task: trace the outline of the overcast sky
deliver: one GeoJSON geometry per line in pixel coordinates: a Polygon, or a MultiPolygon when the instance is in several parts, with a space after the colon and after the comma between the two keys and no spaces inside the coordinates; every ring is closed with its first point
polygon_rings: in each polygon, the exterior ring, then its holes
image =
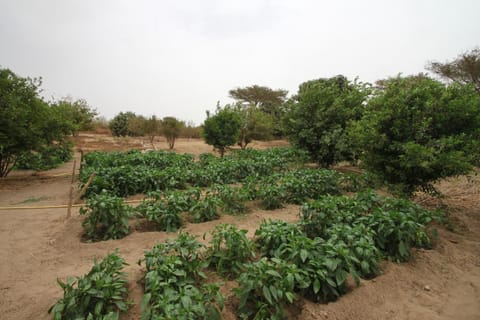
{"type": "Polygon", "coordinates": [[[11,70],[22,76],[42,77],[44,94],[48,100],[69,95],[75,98],[83,98],[108,119],[121,111],[130,111],[147,116],[173,116],[200,124],[205,118],[205,110],[215,110],[216,102],[229,103],[228,91],[233,88],[256,84],[296,92],[299,84],[308,80],[340,74],[370,82],[400,73],[407,74],[422,72],[429,59],[443,61],[456,57],[459,53],[480,45],[480,0],[352,0],[348,1],[266,0],[200,0],[130,1],[108,0],[0,0],[0,66],[11,70]]]}

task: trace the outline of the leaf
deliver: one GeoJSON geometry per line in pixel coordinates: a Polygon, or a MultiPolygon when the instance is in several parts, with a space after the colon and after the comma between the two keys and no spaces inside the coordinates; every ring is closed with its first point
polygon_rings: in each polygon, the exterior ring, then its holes
{"type": "Polygon", "coordinates": [[[313,286],[313,290],[316,295],[319,292],[320,288],[320,282],[317,277],[314,281],[313,286]]]}
{"type": "Polygon", "coordinates": [[[348,274],[345,270],[341,269],[338,269],[335,276],[337,285],[340,286],[344,283],[348,275],[348,274]]]}
{"type": "Polygon", "coordinates": [[[273,306],[273,303],[270,291],[269,291],[268,287],[264,286],[263,285],[262,291],[264,296],[271,306],[272,304],[273,306]]]}
{"type": "Polygon", "coordinates": [[[294,300],[295,297],[293,293],[289,292],[286,292],[285,295],[287,299],[289,302],[290,303],[292,304],[294,300]]]}
{"type": "Polygon", "coordinates": [[[270,275],[278,278],[282,278],[280,274],[277,271],[269,269],[269,270],[266,271],[266,273],[270,275]]]}
{"type": "Polygon", "coordinates": [[[303,249],[300,250],[300,255],[302,262],[305,262],[309,255],[309,252],[307,250],[303,249]]]}

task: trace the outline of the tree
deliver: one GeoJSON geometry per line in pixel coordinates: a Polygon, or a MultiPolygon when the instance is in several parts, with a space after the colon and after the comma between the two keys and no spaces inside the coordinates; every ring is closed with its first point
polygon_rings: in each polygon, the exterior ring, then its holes
{"type": "Polygon", "coordinates": [[[47,145],[57,142],[62,142],[71,131],[72,127],[56,110],[48,105],[39,95],[41,83],[41,79],[33,79],[20,77],[8,69],[4,69],[0,68],[0,177],[6,177],[14,166],[19,156],[26,152],[38,150],[47,145]]]}
{"type": "Polygon", "coordinates": [[[307,150],[313,159],[321,165],[328,166],[343,160],[355,160],[355,154],[347,135],[347,127],[350,121],[360,119],[364,108],[364,104],[370,92],[370,87],[365,84],[350,81],[342,75],[331,78],[308,81],[300,85],[298,93],[287,104],[287,112],[284,118],[284,129],[291,143],[299,148],[307,150]]]}
{"type": "Polygon", "coordinates": [[[87,101],[82,99],[74,100],[70,97],[67,97],[52,103],[52,107],[56,109],[56,111],[62,114],[66,121],[70,122],[72,126],[72,133],[75,137],[78,133],[78,131],[82,131],[91,130],[93,127],[93,120],[97,114],[96,110],[88,105],[87,101]]]}
{"type": "Polygon", "coordinates": [[[437,62],[431,62],[427,65],[427,69],[433,72],[441,77],[452,81],[456,83],[465,84],[473,84],[477,92],[480,93],[480,48],[476,48],[472,50],[462,53],[454,60],[443,63],[437,62]]]}
{"type": "Polygon", "coordinates": [[[129,121],[137,116],[132,112],[121,112],[118,114],[110,121],[109,126],[113,136],[131,136],[135,134],[129,130],[129,121]]]}
{"type": "Polygon", "coordinates": [[[238,113],[229,106],[223,108],[217,107],[216,115],[211,115],[207,111],[207,118],[204,122],[203,129],[203,135],[206,143],[219,150],[221,157],[223,157],[227,147],[234,145],[238,141],[241,125],[241,119],[238,113]]]}
{"type": "Polygon", "coordinates": [[[184,122],[179,120],[174,117],[164,117],[162,121],[161,129],[164,136],[166,137],[169,147],[170,150],[174,148],[175,141],[177,137],[178,137],[185,126],[184,122]]]}
{"type": "Polygon", "coordinates": [[[235,109],[240,116],[241,120],[241,127],[239,136],[238,145],[243,149],[245,149],[249,143],[250,143],[254,140],[271,140],[273,133],[273,120],[271,116],[263,112],[252,105],[245,107],[241,105],[237,105],[235,109]]]}
{"type": "Polygon", "coordinates": [[[364,152],[361,156],[363,166],[381,177],[399,193],[409,196],[416,190],[434,191],[432,183],[439,179],[468,172],[480,147],[480,97],[472,86],[455,84],[447,86],[422,74],[417,76],[391,78],[383,81],[384,87],[378,91],[368,104],[365,116],[352,127],[352,137],[356,137],[364,152]]]}
{"type": "Polygon", "coordinates": [[[149,118],[145,120],[145,135],[149,136],[150,142],[153,146],[153,142],[156,135],[160,134],[161,130],[161,120],[157,119],[154,115],[149,118]]]}
{"type": "Polygon", "coordinates": [[[282,117],[284,113],[283,106],[287,98],[288,91],[280,89],[275,90],[264,86],[253,85],[246,87],[233,89],[229,91],[229,95],[238,102],[244,105],[251,106],[252,105],[265,113],[271,116],[275,124],[273,134],[278,137],[283,135],[282,127],[280,125],[282,117]]]}

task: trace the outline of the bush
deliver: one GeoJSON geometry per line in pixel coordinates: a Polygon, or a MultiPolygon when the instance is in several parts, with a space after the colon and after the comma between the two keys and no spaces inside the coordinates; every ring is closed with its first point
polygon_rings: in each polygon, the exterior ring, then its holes
{"type": "Polygon", "coordinates": [[[297,267],[297,266],[275,258],[270,259],[263,258],[257,262],[245,265],[245,270],[238,279],[239,287],[232,290],[239,299],[238,313],[242,319],[286,319],[285,309],[288,305],[293,303],[296,298],[296,288],[304,287],[308,284],[304,282],[305,272],[297,267]]]}
{"type": "Polygon", "coordinates": [[[212,188],[215,194],[220,200],[220,206],[225,213],[232,214],[239,214],[247,212],[246,202],[248,199],[248,195],[244,189],[231,187],[227,185],[217,185],[212,188]]]}
{"type": "Polygon", "coordinates": [[[290,142],[295,146],[308,151],[311,157],[321,165],[328,166],[344,160],[356,160],[358,155],[347,135],[347,129],[350,121],[360,119],[364,107],[363,105],[371,91],[367,85],[350,81],[342,75],[326,79],[311,80],[301,84],[297,94],[287,104],[287,112],[284,118],[284,127],[290,142]]]}
{"type": "Polygon", "coordinates": [[[243,264],[251,259],[255,258],[254,244],[246,237],[247,230],[238,230],[235,225],[225,224],[221,224],[216,226],[212,233],[212,239],[206,253],[207,260],[210,266],[213,266],[220,275],[235,275],[240,273],[243,269],[243,264]]]}
{"type": "Polygon", "coordinates": [[[68,142],[64,142],[64,143],[47,145],[43,146],[36,152],[30,151],[22,153],[18,158],[15,166],[17,169],[36,170],[36,171],[47,170],[58,167],[60,165],[72,159],[73,157],[73,143],[68,142]]]}
{"type": "Polygon", "coordinates": [[[219,214],[217,208],[219,204],[219,200],[216,196],[207,194],[203,199],[199,201],[191,207],[189,213],[194,223],[198,223],[210,221],[214,220],[219,218],[219,214]]]}
{"type": "Polygon", "coordinates": [[[114,252],[108,255],[99,263],[95,260],[93,268],[88,273],[82,277],[70,278],[65,283],[58,279],[57,282],[63,290],[65,296],[49,309],[49,313],[53,313],[53,320],[87,319],[118,320],[120,311],[125,312],[128,310],[128,303],[125,298],[128,294],[126,274],[122,270],[126,262],[114,252]]]}
{"type": "Polygon", "coordinates": [[[80,215],[87,215],[82,224],[86,231],[86,234],[89,239],[95,241],[113,239],[119,239],[125,237],[129,232],[129,221],[132,211],[131,207],[124,204],[124,199],[119,197],[114,196],[105,191],[86,200],[86,207],[82,207],[80,210],[80,215]]]}
{"type": "Polygon", "coordinates": [[[290,237],[295,237],[303,235],[303,233],[300,228],[299,225],[290,223],[280,220],[270,220],[266,221],[262,221],[259,228],[255,232],[256,239],[256,243],[261,252],[268,257],[273,257],[278,249],[281,245],[290,241],[290,237]]]}
{"type": "Polygon", "coordinates": [[[145,199],[136,209],[139,213],[140,216],[145,218],[149,221],[154,222],[157,226],[158,230],[162,231],[173,232],[179,229],[183,224],[183,219],[181,215],[185,205],[181,201],[184,199],[171,196],[166,199],[145,199]]]}
{"type": "Polygon", "coordinates": [[[145,294],[142,300],[142,320],[167,319],[220,319],[220,311],[223,307],[223,298],[219,291],[218,284],[198,285],[199,281],[207,277],[202,271],[208,264],[202,260],[199,252],[204,246],[197,241],[193,236],[182,232],[176,240],[157,244],[151,251],[145,252],[146,273],[144,278],[145,284],[145,294]]]}
{"type": "Polygon", "coordinates": [[[363,166],[381,177],[384,181],[392,186],[392,190],[401,195],[410,196],[418,189],[429,192],[435,192],[432,183],[441,178],[467,173],[478,154],[480,118],[480,96],[472,87],[453,84],[448,86],[422,75],[415,76],[391,78],[383,81],[381,88],[369,102],[365,116],[353,126],[351,136],[363,150],[361,158],[363,166]],[[476,151],[472,147],[477,146],[476,151]]]}

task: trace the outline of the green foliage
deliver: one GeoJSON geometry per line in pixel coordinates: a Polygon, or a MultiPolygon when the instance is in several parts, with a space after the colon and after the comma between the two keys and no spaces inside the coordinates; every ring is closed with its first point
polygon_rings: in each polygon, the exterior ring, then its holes
{"type": "Polygon", "coordinates": [[[120,319],[120,312],[127,312],[129,303],[125,300],[128,294],[126,274],[122,270],[126,262],[114,252],[108,255],[99,263],[95,260],[93,268],[88,273],[82,277],[70,278],[65,283],[58,279],[57,282],[64,292],[64,296],[54,305],[48,311],[53,314],[53,320],[68,320],[72,319],[95,320],[116,320],[120,319]]]}
{"type": "Polygon", "coordinates": [[[215,220],[219,218],[218,208],[220,201],[215,195],[207,194],[204,198],[200,200],[190,208],[189,213],[192,218],[192,222],[197,223],[215,220]]]}
{"type": "Polygon", "coordinates": [[[41,79],[21,78],[8,69],[4,69],[0,68],[0,177],[6,177],[13,168],[19,156],[32,151],[37,151],[56,142],[61,143],[71,131],[71,124],[65,118],[46,103],[40,96],[40,91],[41,79]]]}
{"type": "Polygon", "coordinates": [[[237,112],[233,110],[227,105],[224,109],[218,108],[215,115],[208,116],[203,125],[203,135],[206,143],[219,150],[221,157],[224,155],[226,148],[233,145],[238,141],[241,125],[241,119],[237,112]]]}
{"type": "Polygon", "coordinates": [[[287,199],[287,194],[284,187],[280,185],[264,183],[261,186],[258,192],[258,195],[261,200],[261,205],[263,209],[269,210],[273,210],[281,208],[285,206],[287,199]]]}
{"type": "Polygon", "coordinates": [[[142,303],[142,320],[155,319],[220,319],[220,311],[223,307],[223,298],[219,291],[218,284],[198,285],[199,280],[207,278],[202,270],[208,264],[200,259],[199,251],[203,246],[192,236],[182,232],[176,240],[157,244],[151,251],[145,252],[146,275],[144,279],[145,283],[145,293],[142,303]]]}
{"type": "Polygon", "coordinates": [[[247,230],[238,230],[235,225],[227,224],[220,224],[215,227],[212,233],[212,239],[206,253],[207,260],[210,266],[213,266],[220,275],[237,275],[244,269],[242,264],[255,258],[255,251],[254,244],[246,236],[247,230]]]}
{"type": "Polygon", "coordinates": [[[314,160],[323,166],[329,166],[343,160],[355,160],[357,156],[356,151],[346,133],[350,121],[359,119],[362,114],[363,106],[371,90],[364,84],[350,81],[343,76],[337,76],[329,79],[321,79],[309,81],[300,85],[298,93],[287,104],[287,112],[284,118],[284,127],[290,142],[294,145],[308,151],[314,160]]]}
{"type": "MultiPolygon", "coordinates": [[[[379,197],[374,193],[370,191],[358,194],[353,198],[342,196],[325,196],[316,201],[305,204],[300,210],[301,225],[305,233],[310,237],[321,237],[329,240],[332,236],[332,228],[337,228],[339,232],[364,235],[368,238],[361,240],[365,243],[369,243],[368,237],[372,238],[376,248],[384,255],[396,261],[404,261],[408,259],[411,247],[430,247],[431,241],[425,226],[432,221],[441,219],[441,213],[436,211],[429,211],[422,208],[418,205],[407,200],[401,199],[379,197]],[[342,224],[353,227],[348,232],[339,227],[342,224]]],[[[347,244],[351,241],[337,234],[347,244]]]]}
{"type": "Polygon", "coordinates": [[[391,78],[380,83],[382,87],[376,92],[375,96],[369,103],[364,118],[352,127],[351,137],[357,139],[357,144],[362,146],[362,164],[369,170],[378,175],[389,184],[394,186],[393,190],[409,197],[416,190],[433,191],[432,183],[440,178],[467,173],[478,155],[480,118],[480,95],[469,86],[453,85],[448,86],[422,75],[415,76],[391,78]]]}
{"type": "Polygon", "coordinates": [[[72,131],[71,134],[76,135],[78,134],[78,131],[84,131],[93,129],[93,121],[95,117],[98,114],[96,110],[89,106],[86,100],[82,99],[74,100],[69,97],[67,97],[53,103],[52,104],[52,108],[60,114],[61,114],[64,119],[70,123],[72,131]]]}
{"type": "Polygon", "coordinates": [[[245,149],[249,143],[250,143],[254,140],[270,140],[272,137],[274,126],[272,117],[258,109],[254,106],[246,106],[237,105],[236,110],[240,116],[241,120],[241,125],[238,143],[241,149],[245,149]]]}
{"type": "Polygon", "coordinates": [[[162,121],[162,125],[161,126],[162,130],[162,134],[166,137],[169,147],[169,149],[173,149],[174,147],[175,141],[179,136],[186,124],[182,121],[180,121],[174,117],[164,117],[162,121]]]}
{"type": "Polygon", "coordinates": [[[132,212],[132,208],[124,204],[124,199],[110,194],[106,191],[103,192],[90,198],[86,202],[86,206],[80,209],[80,214],[87,216],[83,222],[83,226],[86,231],[86,235],[90,240],[95,241],[113,239],[119,239],[125,237],[129,232],[129,225],[128,220],[132,212]]]}
{"type": "Polygon", "coordinates": [[[73,143],[65,141],[61,142],[63,143],[41,146],[36,152],[30,151],[25,152],[19,155],[15,166],[16,169],[27,169],[39,171],[43,170],[47,170],[58,167],[60,165],[72,159],[73,155],[73,151],[72,149],[73,143]]]}
{"type": "Polygon", "coordinates": [[[248,199],[248,195],[244,188],[237,188],[226,185],[216,185],[212,187],[212,190],[219,199],[220,201],[220,206],[223,212],[230,214],[239,214],[247,212],[246,202],[248,199]]]}
{"type": "Polygon", "coordinates": [[[232,290],[239,299],[238,313],[241,319],[286,319],[285,307],[293,303],[296,298],[296,288],[301,288],[308,285],[305,280],[306,273],[295,265],[276,258],[263,258],[257,262],[245,265],[245,270],[238,279],[239,287],[232,290]]]}
{"type": "Polygon", "coordinates": [[[290,223],[280,220],[270,220],[266,221],[262,221],[259,228],[255,231],[256,241],[257,246],[260,250],[261,253],[268,257],[274,257],[276,251],[281,245],[289,242],[291,238],[297,237],[303,235],[303,233],[298,225],[290,223]]]}
{"type": "Polygon", "coordinates": [[[346,280],[349,273],[358,283],[359,279],[354,266],[356,260],[345,243],[341,242],[325,241],[321,238],[315,238],[311,239],[304,236],[298,236],[294,237],[290,237],[289,241],[281,245],[276,252],[277,257],[295,265],[305,273],[304,280],[305,285],[299,288],[304,296],[314,300],[320,300],[326,302],[334,300],[346,292],[346,280]]]}
{"type": "Polygon", "coordinates": [[[436,62],[432,62],[428,64],[427,68],[443,78],[461,84],[469,84],[473,85],[478,93],[480,93],[480,48],[477,47],[469,51],[461,53],[456,59],[444,63],[436,62]]]}
{"type": "MultiPolygon", "coordinates": [[[[130,121],[137,116],[132,112],[120,112],[110,121],[109,126],[113,136],[126,136],[143,135],[143,132],[140,133],[131,131],[130,121]]],[[[136,124],[134,127],[137,128],[136,124]]]]}
{"type": "Polygon", "coordinates": [[[146,218],[149,221],[156,223],[158,230],[162,231],[173,232],[180,228],[183,224],[183,219],[181,215],[185,208],[184,199],[176,195],[171,195],[165,199],[155,198],[154,199],[148,198],[143,200],[143,201],[136,209],[140,217],[146,218]]]}

